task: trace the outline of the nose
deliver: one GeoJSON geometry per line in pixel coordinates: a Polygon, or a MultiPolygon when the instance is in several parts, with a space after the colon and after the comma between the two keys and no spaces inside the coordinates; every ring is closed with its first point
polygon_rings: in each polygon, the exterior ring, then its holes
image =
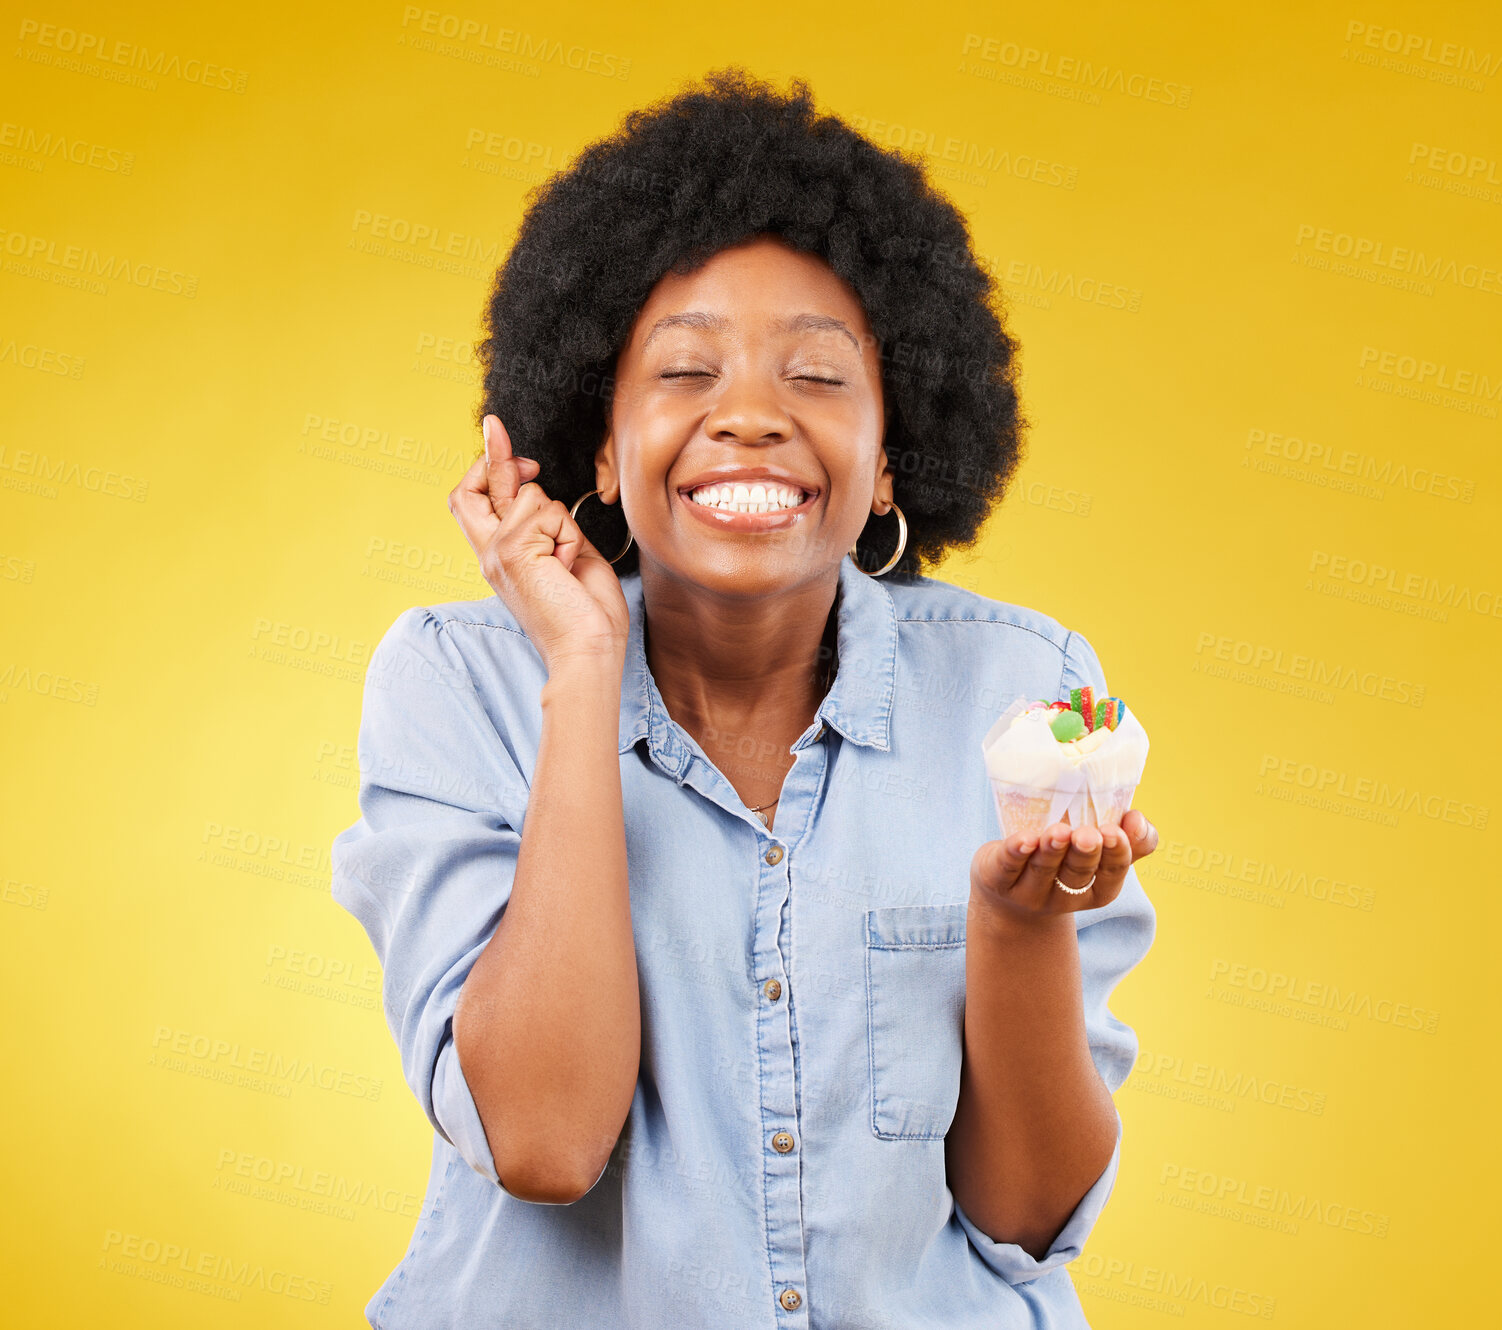
{"type": "Polygon", "coordinates": [[[793,432],[793,424],[782,403],[775,383],[753,374],[728,375],[722,382],[722,388],[704,423],[705,432],[716,441],[752,444],[780,442],[790,438],[793,432]]]}

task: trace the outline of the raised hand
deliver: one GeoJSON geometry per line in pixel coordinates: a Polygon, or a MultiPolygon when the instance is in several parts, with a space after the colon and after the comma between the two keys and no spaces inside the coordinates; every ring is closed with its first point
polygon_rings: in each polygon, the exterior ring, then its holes
{"type": "Polygon", "coordinates": [[[578,527],[562,501],[549,498],[534,478],[541,469],[536,460],[514,456],[509,436],[497,415],[484,417],[485,454],[472,465],[448,497],[448,505],[477,556],[484,577],[523,628],[552,675],[558,666],[586,657],[623,660],[630,615],[616,573],[578,527]]]}

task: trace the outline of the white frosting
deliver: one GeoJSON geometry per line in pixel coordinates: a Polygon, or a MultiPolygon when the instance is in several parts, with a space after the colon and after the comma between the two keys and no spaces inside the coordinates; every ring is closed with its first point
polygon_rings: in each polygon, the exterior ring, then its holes
{"type": "Polygon", "coordinates": [[[1007,733],[1020,726],[1031,726],[1046,734],[1062,758],[1076,765],[1083,761],[1086,756],[1100,748],[1112,731],[1103,726],[1084,734],[1073,740],[1060,742],[1053,732],[1051,722],[1056,713],[1042,707],[1025,712],[1016,717],[1008,728],[1007,733]]]}
{"type": "Polygon", "coordinates": [[[1102,726],[1074,740],[1062,743],[1055,737],[1049,723],[1054,713],[1020,698],[1005,711],[983,741],[984,757],[991,777],[999,782],[1041,789],[1065,790],[1085,786],[1098,790],[1139,784],[1149,745],[1146,734],[1131,708],[1113,730],[1102,726]]]}

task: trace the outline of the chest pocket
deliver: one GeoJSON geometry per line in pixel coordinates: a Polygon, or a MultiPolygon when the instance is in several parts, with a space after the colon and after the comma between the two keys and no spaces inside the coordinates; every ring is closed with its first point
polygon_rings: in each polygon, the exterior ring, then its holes
{"type": "Polygon", "coordinates": [[[965,933],[968,902],[958,904],[890,907],[866,910],[865,971],[872,1130],[875,1136],[886,1139],[942,1139],[951,1125],[957,1105],[962,1062],[965,989],[965,933]]]}

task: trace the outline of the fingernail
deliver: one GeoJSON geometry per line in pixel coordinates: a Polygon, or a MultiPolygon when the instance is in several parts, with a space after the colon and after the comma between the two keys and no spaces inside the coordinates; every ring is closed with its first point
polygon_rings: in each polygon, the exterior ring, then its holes
{"type": "Polygon", "coordinates": [[[1087,830],[1081,832],[1078,843],[1079,848],[1088,852],[1098,848],[1099,833],[1093,832],[1087,830]]]}
{"type": "Polygon", "coordinates": [[[1024,839],[1019,848],[1021,853],[1025,856],[1031,855],[1037,849],[1037,840],[1031,836],[1024,839]]]}
{"type": "Polygon", "coordinates": [[[490,430],[488,417],[486,417],[482,424],[482,436],[484,443],[484,451],[487,467],[490,463],[489,452],[489,434],[490,430]]]}
{"type": "Polygon", "coordinates": [[[1056,836],[1051,839],[1051,846],[1056,849],[1063,848],[1069,844],[1069,837],[1060,838],[1056,836]]]}

